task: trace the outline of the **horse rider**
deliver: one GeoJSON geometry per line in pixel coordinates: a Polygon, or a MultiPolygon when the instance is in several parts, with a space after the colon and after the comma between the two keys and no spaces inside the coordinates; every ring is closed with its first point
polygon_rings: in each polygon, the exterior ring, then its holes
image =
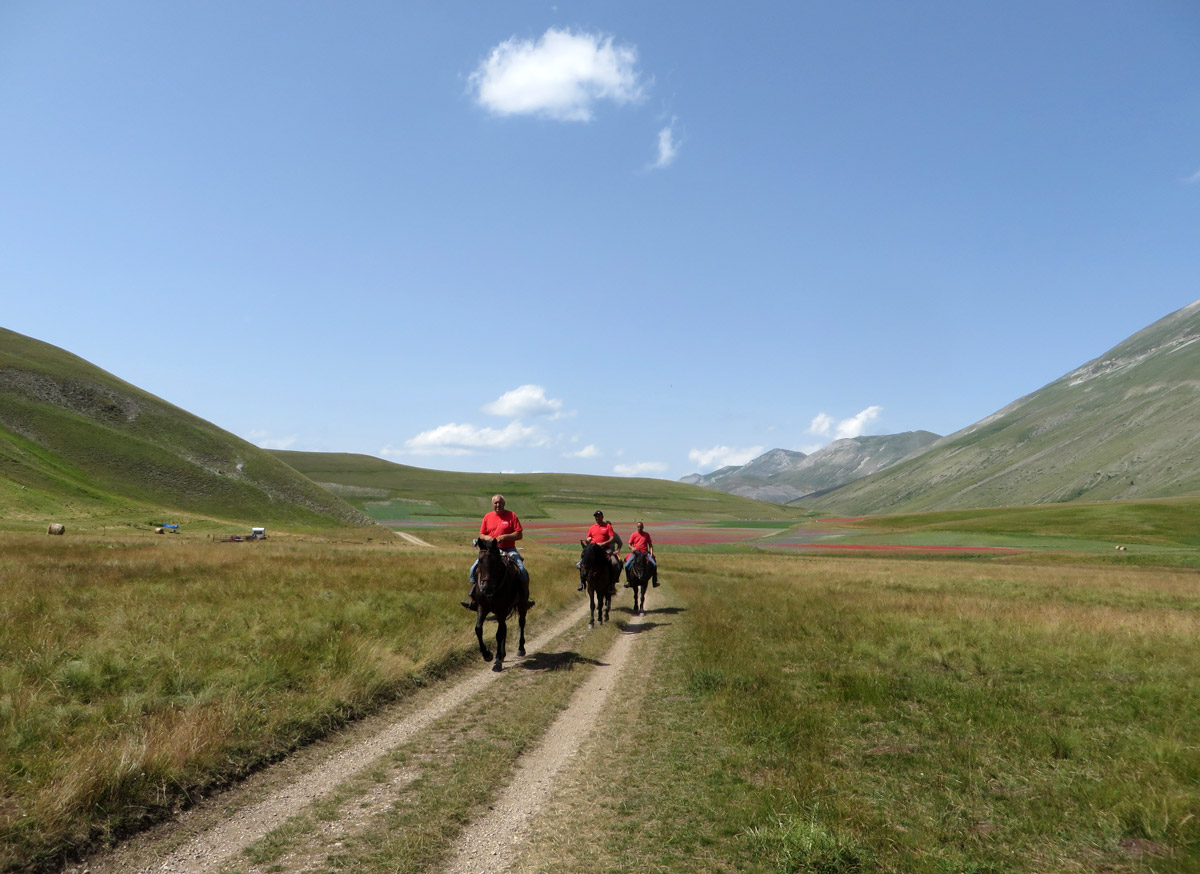
{"type": "MultiPolygon", "coordinates": [[[[620,564],[617,552],[623,545],[620,537],[610,523],[605,521],[603,512],[598,510],[593,513],[595,521],[588,531],[586,541],[603,547],[612,566],[612,574],[613,580],[610,584],[610,595],[615,595],[615,577],[619,575],[620,569],[620,564]]],[[[581,582],[577,590],[582,591],[585,587],[581,567],[581,582]]]]}
{"type": "Polygon", "coordinates": [[[653,587],[659,587],[657,575],[657,564],[651,536],[645,532],[643,522],[639,521],[636,524],[636,531],[630,535],[629,545],[633,551],[625,559],[626,588],[632,587],[632,583],[628,581],[630,568],[636,553],[645,553],[651,566],[653,587]]]}
{"type": "MultiPolygon", "coordinates": [[[[493,509],[485,515],[481,521],[478,538],[481,542],[496,541],[499,549],[518,569],[528,596],[528,571],[524,566],[522,558],[515,543],[523,538],[523,528],[516,514],[512,511],[505,509],[505,498],[499,494],[492,496],[491,504],[493,509]]],[[[473,611],[477,610],[476,599],[476,569],[479,561],[477,557],[469,572],[470,587],[468,600],[460,602],[462,606],[473,611]]],[[[533,607],[535,602],[527,597],[527,609],[533,607]]]]}

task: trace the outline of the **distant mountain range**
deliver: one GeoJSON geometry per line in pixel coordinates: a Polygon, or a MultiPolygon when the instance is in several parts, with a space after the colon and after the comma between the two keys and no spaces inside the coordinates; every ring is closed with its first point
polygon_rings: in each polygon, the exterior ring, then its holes
{"type": "Polygon", "coordinates": [[[0,329],[0,515],[10,521],[110,517],[118,524],[172,519],[180,514],[217,520],[235,520],[260,525],[284,524],[321,528],[373,524],[369,518],[265,451],[122,380],[65,350],[5,329],[0,329]]]}
{"type": "Polygon", "coordinates": [[[776,448],[745,465],[687,477],[681,481],[758,499],[804,506],[823,511],[857,515],[1200,494],[1200,301],[1196,301],[1137,333],[1107,353],[967,428],[941,439],[926,431],[837,441],[809,456],[776,448]]]}
{"type": "Polygon", "coordinates": [[[783,449],[774,449],[741,466],[728,466],[708,474],[695,474],[682,478],[681,482],[699,485],[728,493],[781,504],[798,503],[811,496],[821,494],[890,467],[915,453],[921,452],[939,438],[926,430],[891,435],[871,436],[840,439],[810,455],[783,449]]]}
{"type": "Polygon", "coordinates": [[[1108,352],[986,418],[931,445],[927,450],[887,469],[814,498],[806,504],[817,509],[855,515],[1036,504],[1072,501],[1096,501],[1200,494],[1200,301],[1196,301],[1137,333],[1108,352]]]}

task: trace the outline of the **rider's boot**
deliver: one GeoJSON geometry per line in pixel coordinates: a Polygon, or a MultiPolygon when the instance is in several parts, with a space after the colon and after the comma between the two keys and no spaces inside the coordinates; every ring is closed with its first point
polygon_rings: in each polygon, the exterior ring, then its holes
{"type": "Polygon", "coordinates": [[[656,570],[652,577],[652,587],[659,587],[659,583],[656,570]]]}
{"type": "Polygon", "coordinates": [[[468,600],[462,601],[461,600],[460,605],[473,612],[477,610],[476,593],[476,585],[475,581],[472,581],[469,589],[468,600]]]}

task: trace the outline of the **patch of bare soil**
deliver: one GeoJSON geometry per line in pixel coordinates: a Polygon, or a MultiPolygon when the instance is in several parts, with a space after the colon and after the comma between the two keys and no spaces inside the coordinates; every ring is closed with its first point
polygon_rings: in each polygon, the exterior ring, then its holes
{"type": "Polygon", "coordinates": [[[521,759],[511,784],[497,793],[497,800],[486,816],[467,827],[460,836],[449,863],[441,870],[446,874],[474,874],[481,871],[496,872],[508,869],[502,864],[512,857],[511,849],[528,837],[530,821],[540,813],[557,785],[561,774],[578,752],[627,667],[641,623],[635,617],[605,657],[602,663],[573,695],[567,708],[548,730],[541,744],[521,759]]]}
{"type": "MultiPolygon", "coordinates": [[[[332,796],[339,784],[365,774],[399,746],[419,738],[437,721],[481,692],[500,675],[482,669],[451,684],[425,690],[404,703],[247,780],[236,789],[206,801],[181,816],[69,870],[66,874],[207,874],[245,861],[242,853],[273,830],[332,796]]],[[[511,785],[496,792],[496,801],[485,818],[463,829],[445,872],[501,871],[502,850],[528,831],[523,826],[540,811],[627,666],[637,638],[639,620],[634,617],[604,659],[572,697],[569,704],[536,748],[521,758],[511,785]]],[[[301,872],[319,863],[329,849],[387,807],[413,776],[403,770],[359,797],[339,817],[318,819],[317,833],[300,841],[271,865],[271,871],[301,872]]],[[[543,634],[527,642],[531,654],[572,629],[587,611],[586,606],[570,612],[543,634]]]]}
{"type": "Polygon", "coordinates": [[[433,545],[422,539],[410,533],[401,531],[393,531],[393,534],[411,544],[424,547],[433,548],[433,545]]]}

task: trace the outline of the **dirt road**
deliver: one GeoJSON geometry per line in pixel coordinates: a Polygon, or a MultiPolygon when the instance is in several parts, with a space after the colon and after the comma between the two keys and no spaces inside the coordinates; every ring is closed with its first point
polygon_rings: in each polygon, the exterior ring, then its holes
{"type": "MultiPolygon", "coordinates": [[[[415,777],[403,768],[357,797],[350,809],[336,815],[311,813],[329,802],[337,787],[371,770],[403,744],[439,743],[431,728],[439,719],[475,705],[481,693],[505,674],[495,674],[482,665],[454,682],[426,690],[394,710],[366,721],[329,742],[303,752],[247,781],[236,789],[211,800],[112,851],[67,870],[76,874],[207,874],[231,869],[246,870],[245,851],[290,821],[306,816],[320,823],[273,860],[269,868],[248,869],[295,872],[319,865],[342,840],[395,802],[415,777]]],[[[518,760],[509,786],[497,786],[485,818],[462,827],[443,872],[455,874],[485,870],[497,872],[503,849],[528,832],[527,825],[538,814],[579,748],[637,648],[649,647],[639,639],[640,619],[633,617],[575,691],[564,710],[536,744],[518,760]]],[[[528,659],[534,659],[568,635],[578,635],[588,612],[585,605],[569,612],[544,633],[528,641],[528,659]]],[[[506,673],[521,663],[511,659],[506,673]]]]}

